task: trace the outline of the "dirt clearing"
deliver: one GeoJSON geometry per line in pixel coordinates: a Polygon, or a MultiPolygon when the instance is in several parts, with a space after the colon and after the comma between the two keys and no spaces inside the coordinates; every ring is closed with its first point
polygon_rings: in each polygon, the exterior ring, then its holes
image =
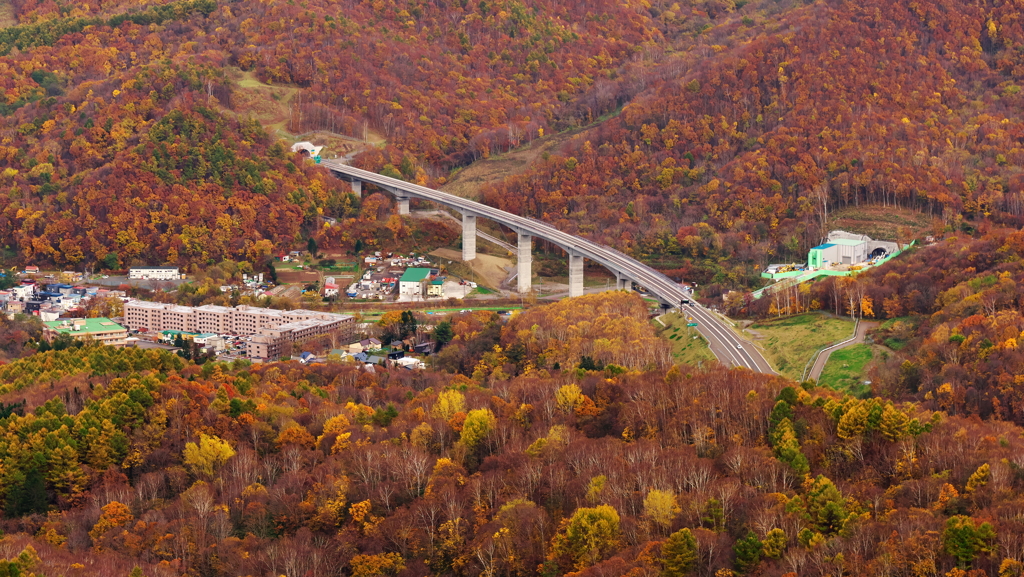
{"type": "Polygon", "coordinates": [[[874,239],[908,243],[911,239],[929,235],[935,219],[930,215],[912,210],[878,205],[862,205],[854,207],[845,207],[834,212],[829,219],[829,230],[842,230],[867,235],[874,239]]]}
{"type": "Polygon", "coordinates": [[[510,259],[478,253],[476,259],[467,263],[462,263],[462,252],[457,250],[444,248],[431,251],[431,255],[457,263],[468,264],[479,277],[481,283],[490,288],[496,288],[508,277],[509,273],[505,267],[511,267],[515,264],[510,259]]]}
{"type": "Polygon", "coordinates": [[[461,170],[451,177],[450,181],[439,187],[443,191],[465,198],[478,199],[480,190],[484,185],[499,182],[507,177],[524,172],[530,168],[544,153],[553,154],[564,143],[573,137],[578,132],[568,132],[536,140],[528,146],[503,154],[480,160],[461,170]]]}
{"type": "MultiPolygon", "coordinates": [[[[293,101],[301,91],[300,87],[288,85],[273,85],[260,82],[252,71],[244,71],[233,67],[228,69],[228,74],[234,84],[232,99],[233,112],[241,116],[250,115],[259,121],[272,136],[284,138],[291,141],[308,140],[317,145],[325,145],[324,157],[344,156],[354,151],[382,145],[385,139],[372,130],[367,130],[366,141],[326,131],[316,131],[295,135],[287,131],[293,101]]],[[[2,7],[7,0],[0,0],[0,14],[2,14],[2,7]]]]}
{"type": "Polygon", "coordinates": [[[319,281],[319,273],[312,271],[278,271],[277,275],[279,280],[284,283],[309,283],[319,281]]]}
{"type": "Polygon", "coordinates": [[[272,135],[278,130],[285,130],[291,110],[291,103],[296,94],[300,91],[299,87],[284,85],[269,85],[258,80],[252,71],[243,71],[237,68],[229,68],[227,72],[235,85],[235,89],[232,95],[232,107],[238,115],[250,115],[258,120],[272,135]]]}

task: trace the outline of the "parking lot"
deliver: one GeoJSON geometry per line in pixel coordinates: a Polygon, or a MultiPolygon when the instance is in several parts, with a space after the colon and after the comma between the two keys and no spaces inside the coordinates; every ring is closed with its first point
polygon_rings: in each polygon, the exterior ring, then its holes
{"type": "Polygon", "coordinates": [[[347,298],[362,300],[391,300],[397,291],[398,280],[404,272],[404,267],[379,266],[368,270],[360,278],[345,288],[347,298]]]}

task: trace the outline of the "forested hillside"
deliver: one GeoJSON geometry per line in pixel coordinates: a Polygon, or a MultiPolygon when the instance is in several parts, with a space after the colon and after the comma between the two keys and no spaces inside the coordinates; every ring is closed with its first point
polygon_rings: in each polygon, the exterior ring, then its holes
{"type": "Polygon", "coordinates": [[[1009,423],[962,417],[874,398],[859,401],[824,389],[802,389],[780,378],[712,367],[661,366],[653,359],[595,360],[573,345],[533,347],[558,332],[624,335],[623,347],[644,348],[654,329],[635,314],[642,300],[625,292],[582,297],[586,319],[556,305],[537,308],[505,325],[493,312],[466,313],[452,318],[453,342],[469,368],[444,371],[368,370],[344,363],[192,364],[165,352],[87,347],[36,354],[3,367],[0,424],[0,491],[8,566],[42,575],[139,575],[353,575],[717,575],[1018,575],[1024,530],[1015,519],[1023,432],[1009,423]]]}
{"type": "Polygon", "coordinates": [[[233,103],[227,67],[237,67],[270,84],[285,83],[303,88],[293,103],[291,130],[323,128],[360,137],[365,122],[386,136],[410,178],[427,178],[422,167],[441,169],[535,137],[578,114],[572,103],[602,79],[614,78],[625,61],[650,61],[644,54],[661,35],[662,24],[644,6],[586,2],[423,3],[400,6],[390,2],[216,2],[212,0],[179,0],[168,4],[15,2],[21,24],[0,31],[0,90],[0,183],[6,196],[0,226],[10,260],[51,262],[64,267],[98,262],[121,267],[134,261],[200,263],[226,257],[251,260],[267,253],[267,245],[288,244],[300,235],[314,234],[317,215],[345,217],[357,210],[344,185],[298,162],[233,103]]]}
{"type": "Polygon", "coordinates": [[[485,202],[602,240],[696,281],[751,285],[755,267],[776,260],[798,260],[821,236],[824,221],[835,207],[867,202],[924,210],[952,229],[974,218],[1014,224],[1021,216],[1021,25],[1013,3],[973,4],[955,0],[908,5],[877,0],[856,4],[824,1],[806,5],[768,2],[664,4],[589,2],[367,3],[314,0],[303,3],[182,1],[141,7],[128,3],[15,3],[20,25],[0,31],[5,102],[0,103],[0,181],[9,196],[0,221],[12,258],[47,259],[64,266],[103,260],[197,262],[223,257],[252,258],[266,246],[311,233],[316,215],[348,216],[358,211],[342,185],[297,163],[274,144],[279,134],[264,135],[233,102],[227,66],[250,71],[262,82],[295,86],[289,130],[324,129],[360,137],[368,125],[388,139],[388,148],[356,159],[365,168],[392,168],[409,180],[440,183],[450,169],[618,111],[530,171],[483,192],[485,202]],[[131,202],[109,203],[108,187],[131,202]],[[204,204],[227,208],[212,215],[204,204]],[[141,255],[138,244],[155,248],[141,255]]]}
{"type": "Polygon", "coordinates": [[[909,3],[872,0],[856,3],[824,1],[794,9],[772,21],[753,14],[707,32],[698,48],[704,58],[632,99],[619,117],[577,137],[570,146],[535,169],[484,192],[485,201],[511,211],[545,219],[670,267],[687,258],[680,275],[701,282],[752,283],[753,265],[804,260],[807,250],[823,237],[826,216],[837,207],[869,202],[927,212],[954,230],[965,219],[986,219],[1018,226],[1022,216],[1022,84],[1021,47],[1024,39],[1019,6],[1009,2],[976,3],[948,0],[909,3]]]}
{"type": "MultiPolygon", "coordinates": [[[[1024,343],[1024,316],[1020,313],[1024,304],[1019,286],[1024,280],[1024,232],[999,230],[973,238],[953,238],[920,250],[856,277],[863,297],[868,299],[874,317],[886,320],[875,337],[894,351],[891,357],[874,369],[872,382],[876,391],[890,398],[918,399],[931,408],[1024,422],[1020,375],[1024,369],[1024,356],[1017,343],[1024,343]]],[[[827,299],[828,286],[822,285],[818,298],[827,299]]]]}

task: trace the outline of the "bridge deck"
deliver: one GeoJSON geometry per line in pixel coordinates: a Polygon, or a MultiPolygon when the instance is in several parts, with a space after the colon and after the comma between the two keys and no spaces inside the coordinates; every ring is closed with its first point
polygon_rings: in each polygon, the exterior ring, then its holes
{"type": "MultiPolygon", "coordinates": [[[[358,181],[374,184],[402,197],[412,197],[431,201],[462,212],[484,217],[509,227],[520,233],[542,238],[562,248],[572,256],[582,256],[592,260],[646,288],[650,293],[668,306],[679,306],[682,301],[689,298],[681,286],[654,269],[618,251],[589,240],[563,232],[546,223],[513,214],[479,203],[440,191],[353,167],[336,160],[324,160],[320,164],[333,172],[358,181]]],[[[774,373],[769,364],[751,344],[741,339],[708,311],[701,311],[700,331],[720,352],[715,354],[723,362],[761,372],[774,373]]],[[[699,305],[691,305],[696,309],[700,309],[699,305]]]]}

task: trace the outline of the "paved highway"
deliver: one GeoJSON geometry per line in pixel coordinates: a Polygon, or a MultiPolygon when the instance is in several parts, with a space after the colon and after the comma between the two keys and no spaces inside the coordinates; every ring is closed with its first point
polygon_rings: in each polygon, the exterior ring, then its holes
{"type": "Polygon", "coordinates": [[[713,312],[696,303],[692,303],[683,307],[683,311],[692,315],[698,325],[697,329],[708,341],[712,351],[721,362],[734,366],[742,366],[760,372],[770,374],[777,374],[760,352],[749,342],[742,339],[713,312]]]}
{"type": "MultiPolygon", "coordinates": [[[[454,209],[460,212],[467,212],[490,219],[521,233],[543,238],[559,246],[571,254],[580,255],[597,262],[609,269],[626,277],[642,286],[668,306],[679,307],[684,300],[689,300],[689,295],[682,287],[658,271],[606,246],[561,231],[546,223],[516,215],[457,196],[353,167],[336,160],[324,160],[320,164],[333,172],[364,182],[377,185],[396,194],[428,200],[454,209]]],[[[697,304],[687,306],[698,322],[698,329],[709,342],[719,361],[725,364],[765,373],[774,374],[769,364],[751,343],[741,339],[709,311],[697,304]]]]}

